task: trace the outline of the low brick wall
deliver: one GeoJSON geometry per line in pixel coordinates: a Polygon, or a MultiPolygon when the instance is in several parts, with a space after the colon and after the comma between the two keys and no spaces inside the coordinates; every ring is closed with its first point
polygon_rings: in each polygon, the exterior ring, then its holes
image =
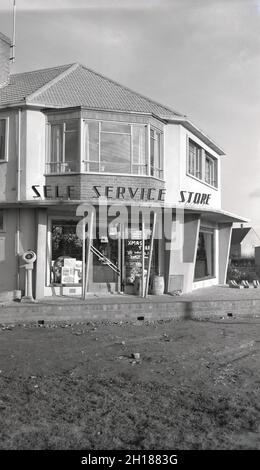
{"type": "Polygon", "coordinates": [[[213,301],[162,301],[158,302],[150,301],[142,301],[140,298],[140,302],[122,302],[118,301],[113,303],[97,302],[99,301],[89,303],[85,302],[71,303],[72,302],[52,303],[19,304],[5,305],[0,306],[0,323],[35,322],[39,320],[50,321],[84,321],[91,320],[95,321],[100,320],[121,321],[134,321],[141,317],[145,320],[172,319],[176,320],[195,319],[228,318],[229,316],[238,317],[251,317],[260,315],[260,299],[213,301]]]}

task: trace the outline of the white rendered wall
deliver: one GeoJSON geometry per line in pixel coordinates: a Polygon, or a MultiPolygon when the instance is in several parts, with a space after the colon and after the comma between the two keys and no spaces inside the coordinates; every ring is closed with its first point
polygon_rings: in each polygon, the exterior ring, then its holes
{"type": "Polygon", "coordinates": [[[185,207],[201,207],[201,204],[181,203],[180,195],[180,191],[184,191],[198,193],[210,194],[209,205],[203,205],[204,208],[208,207],[219,208],[221,207],[221,162],[219,161],[218,168],[218,189],[214,188],[206,183],[195,178],[187,174],[187,138],[189,137],[211,155],[219,160],[219,157],[217,154],[199,139],[188,131],[181,125],[170,124],[165,126],[164,133],[165,174],[166,186],[166,195],[165,202],[171,204],[179,204],[185,207]]]}
{"type": "Polygon", "coordinates": [[[44,171],[45,173],[45,160],[46,138],[46,124],[45,116],[42,112],[34,110],[26,110],[26,141],[25,158],[23,162],[22,194],[22,199],[32,200],[34,194],[32,190],[32,185],[39,185],[41,186],[45,184],[44,171]]]}

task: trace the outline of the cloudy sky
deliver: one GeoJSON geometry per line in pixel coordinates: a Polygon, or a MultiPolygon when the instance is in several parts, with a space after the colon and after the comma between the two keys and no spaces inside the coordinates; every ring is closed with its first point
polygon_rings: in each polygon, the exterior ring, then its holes
{"type": "MultiPolygon", "coordinates": [[[[249,218],[260,235],[260,0],[16,0],[17,10],[17,37],[16,62],[13,68],[14,72],[75,62],[80,62],[148,96],[188,115],[193,122],[215,140],[226,152],[227,156],[223,158],[223,208],[249,218]]],[[[0,31],[10,36],[12,28],[11,8],[13,0],[0,0],[0,31]]]]}

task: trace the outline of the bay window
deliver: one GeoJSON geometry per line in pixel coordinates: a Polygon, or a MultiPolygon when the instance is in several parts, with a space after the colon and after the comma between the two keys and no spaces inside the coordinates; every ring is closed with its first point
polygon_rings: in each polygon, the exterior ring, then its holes
{"type": "Polygon", "coordinates": [[[50,124],[50,142],[48,160],[46,164],[46,173],[60,173],[75,172],[79,171],[79,120],[73,119],[75,120],[68,120],[61,123],[56,123],[50,124]]]}
{"type": "Polygon", "coordinates": [[[49,147],[46,165],[46,173],[88,172],[92,173],[127,174],[147,176],[153,176],[162,180],[163,174],[162,132],[148,124],[132,123],[109,121],[71,119],[69,120],[59,120],[49,123],[49,147]]]}

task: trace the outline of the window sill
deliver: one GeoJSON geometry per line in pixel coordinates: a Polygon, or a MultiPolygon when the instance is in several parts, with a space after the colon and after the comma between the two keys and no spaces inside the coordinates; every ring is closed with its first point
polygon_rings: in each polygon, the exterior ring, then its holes
{"type": "Polygon", "coordinates": [[[218,189],[220,188],[211,185],[205,181],[201,179],[200,179],[193,175],[187,172],[186,175],[191,178],[200,183],[215,190],[216,191],[220,190],[218,189]]]}
{"type": "Polygon", "coordinates": [[[0,159],[0,164],[2,163],[6,163],[9,161],[7,159],[3,160],[5,159],[0,159]]]}
{"type": "Polygon", "coordinates": [[[44,173],[43,177],[56,176],[67,176],[74,175],[72,176],[79,175],[97,175],[114,176],[133,177],[142,178],[151,178],[161,182],[165,182],[165,179],[163,179],[150,175],[144,175],[125,173],[117,173],[97,172],[66,172],[62,173],[44,173]]]}

